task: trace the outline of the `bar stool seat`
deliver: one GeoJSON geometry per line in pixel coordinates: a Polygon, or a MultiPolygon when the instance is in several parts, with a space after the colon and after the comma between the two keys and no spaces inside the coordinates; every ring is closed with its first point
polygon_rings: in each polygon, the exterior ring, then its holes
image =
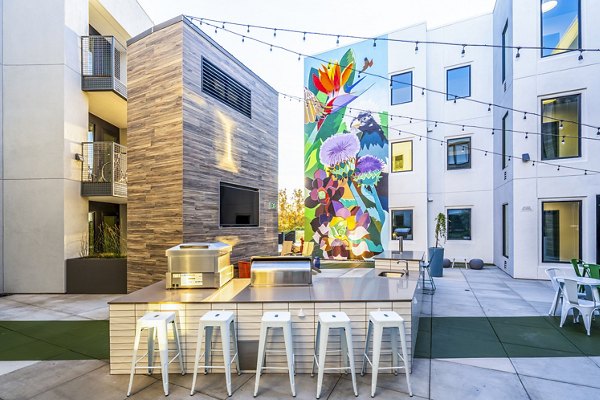
{"type": "Polygon", "coordinates": [[[367,361],[372,367],[371,397],[375,396],[378,374],[379,370],[392,370],[396,375],[398,369],[404,369],[409,393],[412,398],[413,395],[410,380],[410,375],[408,367],[408,358],[404,320],[399,314],[393,311],[376,311],[369,314],[369,321],[361,372],[361,376],[365,375],[367,361]],[[383,333],[386,328],[392,329],[390,331],[392,350],[392,367],[380,367],[380,361],[383,333]],[[372,360],[368,357],[369,345],[372,336],[373,342],[372,360]],[[399,333],[402,356],[398,351],[398,335],[399,333]],[[403,362],[403,366],[398,365],[400,358],[403,362]]]}
{"type": "Polygon", "coordinates": [[[318,320],[311,376],[314,376],[315,367],[318,367],[318,377],[316,398],[319,399],[321,392],[324,373],[325,370],[346,370],[350,369],[352,380],[354,395],[358,396],[355,372],[354,354],[352,341],[351,322],[346,313],[342,312],[320,312],[318,316],[318,320]],[[325,368],[325,362],[329,337],[329,331],[332,329],[337,329],[345,331],[340,333],[341,351],[343,366],[338,368],[325,368]]]}
{"type": "Polygon", "coordinates": [[[273,312],[266,312],[262,315],[259,342],[259,348],[257,358],[256,376],[255,381],[254,398],[258,393],[260,377],[264,369],[272,369],[277,370],[288,369],[292,396],[296,397],[295,382],[295,357],[293,349],[292,321],[290,312],[282,311],[275,311],[273,312]],[[268,331],[269,328],[282,328],[283,332],[285,346],[285,350],[267,350],[266,346],[268,331]],[[264,367],[267,353],[285,353],[287,360],[287,367],[264,367]]]}
{"type": "Polygon", "coordinates": [[[209,311],[202,316],[199,321],[193,378],[190,395],[194,395],[196,383],[198,368],[204,368],[204,373],[207,374],[209,369],[225,369],[226,386],[228,395],[232,396],[231,379],[231,364],[235,361],[238,375],[241,375],[239,364],[238,348],[234,313],[230,311],[209,311]],[[219,328],[221,336],[222,349],[224,366],[213,366],[210,364],[212,335],[214,328],[219,328]],[[204,334],[204,352],[201,354],[202,338],[204,334]],[[200,358],[204,358],[205,365],[199,365],[200,358]],[[233,355],[231,355],[231,343],[233,340],[233,355]]]}
{"type": "Polygon", "coordinates": [[[175,316],[175,312],[148,312],[136,322],[136,330],[128,390],[126,395],[129,397],[131,393],[135,371],[137,369],[147,369],[150,375],[153,369],[160,368],[162,376],[163,388],[166,397],[169,393],[168,374],[168,366],[178,357],[182,376],[185,372],[183,361],[183,356],[175,316]],[[173,358],[169,360],[168,349],[168,325],[173,326],[174,338],[177,349],[177,353],[173,358]],[[137,357],[142,331],[148,329],[148,352],[139,358],[137,357]],[[154,366],[154,342],[158,336],[160,366],[154,366]],[[147,367],[137,367],[137,365],[147,355],[147,367]]]}

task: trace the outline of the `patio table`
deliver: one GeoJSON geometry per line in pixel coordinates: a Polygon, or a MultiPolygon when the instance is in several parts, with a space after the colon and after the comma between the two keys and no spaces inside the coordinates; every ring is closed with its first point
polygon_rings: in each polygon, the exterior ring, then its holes
{"type": "Polygon", "coordinates": [[[594,299],[596,302],[600,302],[600,294],[599,289],[600,283],[600,279],[591,278],[587,277],[581,277],[573,276],[563,277],[557,276],[556,279],[560,284],[564,283],[564,278],[571,279],[577,281],[577,283],[581,285],[591,287],[594,299]]]}

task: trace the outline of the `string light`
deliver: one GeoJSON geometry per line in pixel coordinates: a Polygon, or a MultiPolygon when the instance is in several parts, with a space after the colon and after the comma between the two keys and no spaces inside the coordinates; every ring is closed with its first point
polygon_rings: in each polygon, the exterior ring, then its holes
{"type": "Polygon", "coordinates": [[[274,29],[273,32],[273,37],[276,37],[277,31],[277,29],[274,29]]]}
{"type": "Polygon", "coordinates": [[[462,127],[462,128],[463,133],[465,129],[464,128],[464,124],[462,127]]]}
{"type": "Polygon", "coordinates": [[[463,47],[461,53],[461,57],[464,57],[466,52],[465,47],[466,49],[466,45],[463,45],[463,47]]]}
{"type": "Polygon", "coordinates": [[[527,112],[524,112],[523,119],[526,120],[527,118],[527,112]]]}
{"type": "Polygon", "coordinates": [[[425,91],[423,87],[422,90],[421,94],[424,95],[425,95],[425,91]]]}
{"type": "Polygon", "coordinates": [[[492,111],[491,110],[491,104],[488,104],[488,112],[492,111]]]}
{"type": "Polygon", "coordinates": [[[224,23],[223,21],[222,26],[222,27],[220,28],[225,29],[225,21],[224,23]]]}
{"type": "Polygon", "coordinates": [[[580,52],[578,59],[579,61],[583,61],[583,52],[581,49],[580,52]]]}
{"type": "Polygon", "coordinates": [[[600,126],[597,131],[597,135],[600,135],[600,126]]]}
{"type": "Polygon", "coordinates": [[[271,45],[269,50],[272,52],[273,48],[273,46],[271,45]]]}
{"type": "MultiPolygon", "coordinates": [[[[561,124],[561,130],[565,122],[567,122],[581,126],[587,126],[597,130],[600,137],[600,127],[573,121],[564,120],[560,120],[561,124]]],[[[497,107],[515,112],[520,112],[525,113],[525,111],[521,111],[497,104],[485,102],[484,104],[488,104],[488,109],[491,110],[491,106],[497,107]]],[[[275,46],[255,38],[249,37],[247,38],[257,42],[268,45],[271,47],[275,47],[288,52],[293,52],[292,50],[279,46],[275,46]]],[[[411,84],[411,86],[415,86],[422,89],[422,92],[426,90],[436,93],[448,95],[448,94],[444,92],[417,86],[411,84]]],[[[471,98],[465,98],[465,100],[479,103],[483,103],[482,101],[471,98]]],[[[206,20],[210,21],[210,20],[202,18],[203,24],[204,24],[218,28],[217,26],[209,24],[206,20]]],[[[306,57],[325,62],[325,61],[313,56],[305,55],[306,57]]],[[[365,74],[376,77],[383,78],[382,76],[367,72],[365,74]]],[[[236,32],[226,29],[227,32],[234,34],[242,35],[236,32]]],[[[593,139],[585,136],[581,136],[582,139],[600,140],[600,139],[593,139]]],[[[542,116],[546,118],[557,120],[559,119],[549,116],[542,116]]],[[[541,116],[543,115],[527,111],[527,113],[536,115],[537,116],[541,116]]],[[[188,17],[195,20],[200,21],[200,18],[194,17],[188,17]]],[[[243,25],[229,22],[226,24],[237,25],[243,25]]],[[[454,95],[455,104],[458,97],[454,95]]],[[[246,25],[248,33],[250,25],[246,25]]],[[[378,38],[373,38],[374,44],[378,38]]],[[[359,74],[360,78],[360,70],[355,69],[359,74]]],[[[307,33],[305,31],[303,39],[307,33]]],[[[278,29],[288,31],[290,30],[278,29]]],[[[338,35],[341,37],[344,35],[338,35]]],[[[466,46],[465,44],[460,46],[466,46]]],[[[301,53],[295,53],[301,55],[301,53]]],[[[518,132],[513,130],[512,132],[518,132]]],[[[416,42],[410,41],[414,43],[416,42]]]]}
{"type": "Polygon", "coordinates": [[[376,39],[373,39],[373,47],[376,47],[376,39]]]}
{"type": "Polygon", "coordinates": [[[558,171],[560,171],[560,165],[558,165],[557,170],[558,171]]]}
{"type": "Polygon", "coordinates": [[[339,36],[338,34],[336,41],[336,45],[339,45],[339,40],[340,42],[339,37],[339,36]]]}
{"type": "Polygon", "coordinates": [[[491,134],[494,135],[495,131],[492,127],[491,134]]]}
{"type": "Polygon", "coordinates": [[[486,149],[484,156],[487,156],[488,155],[488,151],[486,149]]]}
{"type": "Polygon", "coordinates": [[[245,36],[242,36],[242,42],[243,44],[245,40],[245,36]]]}
{"type": "Polygon", "coordinates": [[[517,47],[517,51],[515,57],[517,59],[521,58],[520,57],[520,51],[521,47],[517,47]]]}
{"type": "Polygon", "coordinates": [[[438,122],[436,120],[435,122],[435,128],[439,127],[438,126],[438,122]]]}
{"type": "Polygon", "coordinates": [[[214,30],[215,34],[217,34],[218,30],[217,32],[217,27],[215,27],[215,32],[214,30]]]}
{"type": "Polygon", "coordinates": [[[303,41],[306,41],[306,32],[304,32],[303,35],[303,41]]]}
{"type": "Polygon", "coordinates": [[[563,136],[562,139],[561,143],[564,144],[565,144],[565,136],[563,136]]]}
{"type": "MultiPolygon", "coordinates": [[[[491,109],[491,105],[507,110],[515,112],[525,112],[505,106],[486,102],[472,98],[465,98],[465,101],[488,104],[488,109],[491,109]]],[[[458,45],[463,46],[463,51],[467,46],[480,47],[502,47],[498,45],[461,44],[446,42],[429,42],[425,41],[424,43],[451,45],[458,45]]],[[[568,121],[564,120],[563,122],[567,122],[582,126],[587,126],[600,131],[600,127],[582,123],[575,121],[568,121]]],[[[409,85],[435,93],[448,95],[448,93],[411,84],[409,85]]],[[[350,37],[360,39],[359,37],[344,35],[325,34],[314,32],[307,33],[326,36],[350,37]]],[[[516,48],[519,50],[524,48],[531,49],[546,49],[542,47],[526,46],[528,47],[512,46],[505,46],[505,48],[516,48]]],[[[208,19],[188,16],[188,18],[199,21],[201,20],[205,25],[214,26],[205,21],[212,21],[208,19]]],[[[550,116],[546,116],[533,112],[526,112],[534,115],[556,120],[558,119],[550,116]]],[[[246,26],[249,33],[250,25],[243,25],[238,23],[228,22],[226,24],[246,26]]],[[[581,52],[586,51],[596,51],[600,52],[600,49],[580,49],[581,52]]],[[[373,73],[365,72],[365,74],[376,77],[385,78],[381,76],[373,73]]],[[[258,39],[249,37],[248,38],[263,44],[269,44],[258,39]]],[[[280,46],[274,46],[286,51],[294,53],[294,51],[280,46]]],[[[296,31],[288,29],[277,29],[285,31],[299,33],[302,31],[296,31]]],[[[304,56],[324,62],[326,61],[313,56],[304,56]]],[[[416,43],[416,42],[397,39],[393,41],[416,43]]],[[[239,33],[229,30],[226,31],[239,36],[239,33]]],[[[275,30],[277,28],[270,28],[255,26],[256,27],[275,30]]],[[[375,47],[377,38],[372,38],[375,47]]],[[[388,38],[379,38],[379,40],[392,40],[388,38]]],[[[303,40],[305,40],[306,32],[303,32],[303,40]]],[[[560,48],[551,48],[554,50],[560,50],[560,48]]],[[[456,103],[457,97],[455,95],[454,102],[456,103]]],[[[359,74],[360,78],[360,71],[355,69],[359,74]]],[[[590,138],[583,137],[585,140],[590,138]]]]}
{"type": "Polygon", "coordinates": [[[417,54],[419,50],[418,43],[420,42],[416,41],[418,42],[415,42],[415,54],[417,54]]]}
{"type": "Polygon", "coordinates": [[[564,128],[563,121],[564,120],[560,120],[559,129],[563,130],[562,129],[564,128]]]}
{"type": "Polygon", "coordinates": [[[248,24],[247,29],[247,33],[251,32],[250,31],[250,27],[248,24]]]}
{"type": "Polygon", "coordinates": [[[528,139],[528,132],[526,132],[525,137],[525,139],[528,139]]]}

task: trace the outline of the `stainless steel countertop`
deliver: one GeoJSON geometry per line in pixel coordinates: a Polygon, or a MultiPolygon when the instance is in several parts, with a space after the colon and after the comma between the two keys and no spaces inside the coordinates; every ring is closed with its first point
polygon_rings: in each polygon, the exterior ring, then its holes
{"type": "Polygon", "coordinates": [[[404,252],[387,250],[373,257],[374,260],[396,260],[415,261],[419,261],[424,260],[424,252],[420,251],[402,251],[404,252]]]}
{"type": "Polygon", "coordinates": [[[249,287],[250,279],[234,279],[219,289],[184,289],[166,290],[164,280],[132,293],[113,300],[108,304],[183,303],[200,303],[204,302],[215,303],[286,302],[329,302],[378,301],[382,302],[397,301],[412,301],[418,282],[418,274],[412,274],[407,278],[387,278],[377,276],[377,270],[370,268],[356,268],[352,269],[337,269],[325,270],[320,274],[313,276],[313,286],[279,287],[249,287]]]}

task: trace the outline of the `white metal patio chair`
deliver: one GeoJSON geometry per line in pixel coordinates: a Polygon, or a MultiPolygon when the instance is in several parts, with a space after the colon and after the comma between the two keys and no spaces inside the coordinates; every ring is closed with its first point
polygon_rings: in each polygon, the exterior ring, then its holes
{"type": "Polygon", "coordinates": [[[568,315],[569,310],[574,309],[574,322],[577,322],[578,317],[575,311],[576,310],[580,313],[583,318],[588,337],[590,334],[592,316],[595,310],[600,309],[600,304],[594,300],[592,301],[578,298],[578,282],[574,279],[568,278],[564,278],[563,293],[563,300],[562,305],[560,327],[562,327],[568,315]]]}
{"type": "Polygon", "coordinates": [[[558,276],[563,277],[565,276],[564,271],[559,268],[548,268],[544,270],[546,274],[549,278],[553,288],[555,289],[555,293],[551,307],[547,315],[555,315],[559,300],[562,301],[562,284],[556,279],[558,276]]]}

